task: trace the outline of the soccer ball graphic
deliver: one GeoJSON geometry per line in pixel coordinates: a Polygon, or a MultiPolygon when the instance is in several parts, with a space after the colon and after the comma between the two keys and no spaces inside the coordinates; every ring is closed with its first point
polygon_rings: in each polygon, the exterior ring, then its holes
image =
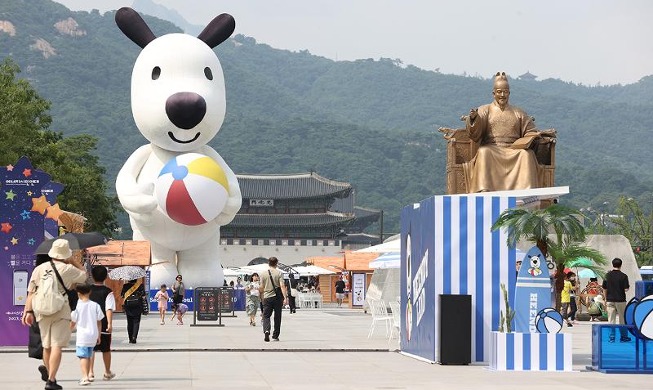
{"type": "Polygon", "coordinates": [[[162,169],[155,183],[155,195],[159,206],[172,220],[185,225],[193,226],[203,224],[216,218],[223,210],[229,195],[227,178],[222,168],[210,157],[196,153],[186,153],[171,159],[162,169]]]}
{"type": "Polygon", "coordinates": [[[535,322],[536,328],[539,333],[558,333],[562,329],[563,321],[562,315],[557,311],[553,308],[545,308],[540,311],[535,318],[535,322]]]}

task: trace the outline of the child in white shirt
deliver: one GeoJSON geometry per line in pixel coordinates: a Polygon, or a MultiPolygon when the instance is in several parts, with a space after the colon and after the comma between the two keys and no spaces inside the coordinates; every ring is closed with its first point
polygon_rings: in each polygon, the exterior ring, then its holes
{"type": "Polygon", "coordinates": [[[93,353],[93,349],[95,345],[100,343],[100,335],[101,321],[104,317],[101,308],[97,303],[90,300],[91,285],[87,284],[79,284],[74,287],[79,299],[76,308],[71,314],[71,329],[77,327],[76,338],[76,354],[80,361],[80,365],[82,373],[82,378],[78,384],[84,386],[90,384],[89,378],[90,364],[90,359],[93,353]]]}

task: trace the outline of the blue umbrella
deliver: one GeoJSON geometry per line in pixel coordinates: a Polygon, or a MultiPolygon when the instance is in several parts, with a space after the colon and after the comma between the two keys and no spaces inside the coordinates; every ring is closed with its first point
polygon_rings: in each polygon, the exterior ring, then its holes
{"type": "Polygon", "coordinates": [[[578,273],[578,277],[583,278],[596,278],[597,276],[595,272],[590,269],[581,269],[578,273]]]}
{"type": "Polygon", "coordinates": [[[375,259],[369,263],[369,267],[373,269],[399,268],[400,268],[400,254],[397,252],[391,252],[389,253],[385,253],[375,259]]]}

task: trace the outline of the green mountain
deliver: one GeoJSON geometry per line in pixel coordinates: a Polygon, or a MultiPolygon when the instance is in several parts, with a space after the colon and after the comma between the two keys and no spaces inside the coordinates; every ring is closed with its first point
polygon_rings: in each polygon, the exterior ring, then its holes
{"type": "MultiPolygon", "coordinates": [[[[439,126],[459,127],[458,118],[472,107],[491,101],[491,80],[435,73],[387,59],[337,62],[305,52],[289,52],[258,43],[254,38],[237,35],[216,48],[225,72],[227,95],[227,115],[223,127],[212,143],[236,173],[292,173],[313,170],[327,177],[351,182],[355,186],[358,205],[385,209],[386,232],[398,231],[400,207],[445,191],[445,142],[436,130],[439,126]]],[[[49,0],[14,0],[0,2],[0,57],[10,56],[23,68],[23,74],[44,97],[52,101],[53,129],[68,135],[87,133],[99,137],[98,155],[107,169],[108,180],[112,182],[126,158],[145,141],[134,125],[129,104],[131,67],[140,49],[117,30],[112,13],[74,12],[49,0]]],[[[628,86],[587,87],[552,79],[541,81],[511,80],[511,102],[529,111],[540,128],[556,128],[558,132],[556,185],[570,185],[572,193],[561,200],[577,207],[601,204],[623,194],[643,200],[653,187],[653,165],[648,153],[653,143],[648,135],[652,127],[653,77],[648,77],[628,86]]],[[[144,17],[156,35],[181,31],[171,23],[148,16],[144,17]]]]}

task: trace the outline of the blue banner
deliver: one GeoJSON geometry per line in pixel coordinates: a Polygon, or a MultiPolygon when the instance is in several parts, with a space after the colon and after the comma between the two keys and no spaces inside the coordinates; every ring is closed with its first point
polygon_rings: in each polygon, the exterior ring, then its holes
{"type": "Polygon", "coordinates": [[[400,280],[401,302],[401,350],[414,355],[419,356],[431,361],[435,361],[435,322],[436,318],[435,311],[436,300],[433,262],[434,244],[434,237],[433,199],[428,199],[417,205],[406,206],[402,211],[401,220],[401,275],[400,280]]]}

